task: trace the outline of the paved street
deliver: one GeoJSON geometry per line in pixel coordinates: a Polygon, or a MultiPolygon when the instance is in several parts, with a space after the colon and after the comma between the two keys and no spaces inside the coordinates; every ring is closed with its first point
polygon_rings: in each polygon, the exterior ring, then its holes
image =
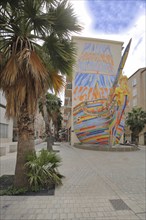
{"type": "MultiPolygon", "coordinates": [[[[60,151],[59,153],[62,158],[62,165],[59,169],[62,174],[66,176],[63,182],[63,186],[57,187],[54,196],[0,196],[1,214],[1,220],[7,219],[11,220],[22,219],[27,220],[31,219],[35,220],[37,219],[42,220],[46,219],[51,220],[64,220],[84,220],[82,219],[91,220],[137,220],[141,219],[145,220],[146,210],[146,177],[145,173],[146,169],[146,148],[142,146],[140,151],[128,152],[114,152],[92,151],[73,148],[66,143],[63,143],[59,146],[55,145],[53,148],[60,151]]],[[[12,153],[0,158],[1,171],[1,175],[6,174],[13,174],[14,172],[16,153],[12,153]]],[[[36,149],[46,148],[46,143],[43,143],[36,146],[36,149]]]]}

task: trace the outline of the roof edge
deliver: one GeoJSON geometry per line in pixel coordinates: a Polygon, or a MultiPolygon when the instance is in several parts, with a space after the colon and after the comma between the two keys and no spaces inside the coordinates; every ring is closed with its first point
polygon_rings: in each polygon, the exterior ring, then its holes
{"type": "Polygon", "coordinates": [[[99,41],[114,43],[123,45],[125,43],[121,41],[119,41],[111,40],[99,38],[96,38],[92,37],[94,38],[90,37],[86,37],[76,36],[72,36],[72,39],[84,40],[88,41],[86,40],[99,41]]]}
{"type": "Polygon", "coordinates": [[[135,72],[127,79],[129,79],[139,71],[142,70],[141,72],[144,72],[146,69],[146,67],[142,67],[144,68],[140,68],[135,72]]]}

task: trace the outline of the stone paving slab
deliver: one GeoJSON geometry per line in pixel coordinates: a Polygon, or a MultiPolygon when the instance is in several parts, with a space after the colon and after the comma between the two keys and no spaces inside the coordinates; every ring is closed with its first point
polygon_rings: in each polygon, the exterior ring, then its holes
{"type": "MultiPolygon", "coordinates": [[[[143,146],[140,151],[132,152],[98,152],[76,149],[66,144],[63,143],[59,146],[53,146],[54,149],[61,151],[58,153],[62,158],[62,165],[59,169],[61,173],[66,176],[63,180],[63,186],[57,187],[54,196],[6,196],[0,196],[0,207],[1,211],[0,216],[0,220],[6,219],[13,220],[22,219],[27,220],[32,219],[45,220],[43,219],[54,220],[98,220],[141,220],[145,220],[145,208],[146,204],[145,199],[145,149],[143,146]],[[114,199],[121,199],[126,203],[130,210],[115,210],[110,201],[114,199]]],[[[5,173],[9,174],[13,174],[14,172],[16,154],[12,153],[11,155],[3,156],[0,162],[2,166],[1,175],[5,173]]],[[[41,143],[43,144],[37,145],[37,149],[46,148],[46,143],[41,143]]]]}

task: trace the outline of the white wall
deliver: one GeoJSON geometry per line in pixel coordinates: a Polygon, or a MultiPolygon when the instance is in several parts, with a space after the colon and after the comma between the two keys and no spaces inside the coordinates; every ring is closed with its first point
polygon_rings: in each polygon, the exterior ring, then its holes
{"type": "MultiPolygon", "coordinates": [[[[7,142],[12,142],[13,134],[13,120],[7,120],[5,116],[5,108],[1,107],[0,108],[0,122],[2,125],[0,125],[0,126],[4,126],[3,125],[4,124],[8,126],[8,130],[7,139],[6,137],[4,138],[5,137],[0,137],[0,143],[7,142]]],[[[1,90],[0,93],[0,104],[4,105],[4,106],[6,105],[6,101],[4,95],[3,97],[1,90]]]]}
{"type": "Polygon", "coordinates": [[[39,113],[39,109],[36,114],[34,126],[35,130],[35,137],[38,138],[39,138],[41,135],[42,137],[45,132],[45,123],[41,113],[39,113]]]}
{"type": "MultiPolygon", "coordinates": [[[[77,73],[81,74],[96,74],[96,76],[101,74],[106,75],[110,75],[115,76],[117,72],[121,57],[121,54],[123,42],[119,42],[115,41],[90,38],[77,37],[73,37],[73,41],[76,45],[77,49],[77,55],[76,64],[74,68],[73,74],[72,87],[72,112],[73,112],[73,108],[80,103],[81,103],[81,100],[78,95],[78,90],[75,94],[75,78],[77,73]],[[96,49],[92,50],[92,47],[96,49]],[[103,57],[101,57],[101,54],[103,54],[103,57]],[[111,61],[112,65],[110,63],[111,61]],[[105,54],[105,59],[104,57],[105,54]],[[97,62],[95,61],[98,60],[97,62]]],[[[79,142],[78,138],[74,132],[73,119],[73,114],[72,115],[71,142],[72,146],[75,143],[79,142]]],[[[87,94],[87,99],[92,101],[91,97],[88,99],[89,96],[87,94]]]]}

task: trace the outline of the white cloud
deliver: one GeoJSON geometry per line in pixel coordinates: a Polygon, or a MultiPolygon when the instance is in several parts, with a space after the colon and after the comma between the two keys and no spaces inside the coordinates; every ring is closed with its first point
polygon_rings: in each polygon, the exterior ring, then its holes
{"type": "Polygon", "coordinates": [[[115,40],[124,42],[124,48],[128,43],[131,37],[132,38],[132,42],[128,58],[127,59],[124,70],[124,74],[128,76],[129,77],[130,76],[136,71],[140,68],[142,68],[146,66],[146,54],[145,50],[146,42],[146,15],[141,15],[133,25],[134,26],[127,31],[122,34],[117,34],[112,35],[104,34],[100,34],[96,31],[92,29],[91,28],[92,19],[91,18],[87,12],[84,1],[80,1],[70,0],[78,17],[80,23],[84,28],[84,29],[81,34],[78,35],[80,36],[89,37],[100,38],[104,39],[115,40]]]}
{"type": "Polygon", "coordinates": [[[80,24],[84,29],[82,33],[86,34],[86,30],[87,32],[88,30],[89,29],[92,22],[92,20],[88,13],[87,14],[87,10],[85,4],[83,0],[79,1],[80,0],[70,0],[71,3],[74,9],[74,11],[78,19],[80,24]]]}
{"type": "Polygon", "coordinates": [[[140,68],[142,68],[146,66],[146,29],[146,18],[144,14],[143,16],[139,17],[139,18],[134,26],[131,30],[129,30],[128,34],[125,34],[125,39],[127,40],[131,38],[132,38],[132,43],[128,58],[125,66],[125,74],[128,76],[132,75],[132,74],[140,68]]]}

